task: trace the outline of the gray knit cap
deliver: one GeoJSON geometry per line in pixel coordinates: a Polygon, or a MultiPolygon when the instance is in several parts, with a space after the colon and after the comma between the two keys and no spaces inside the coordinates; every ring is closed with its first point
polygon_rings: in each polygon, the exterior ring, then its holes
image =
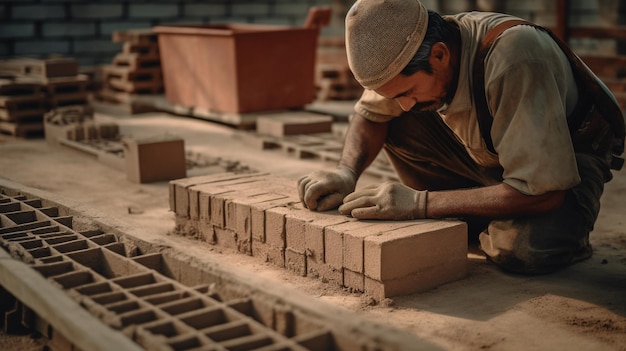
{"type": "Polygon", "coordinates": [[[347,13],[345,21],[346,35],[346,47],[349,66],[358,82],[367,89],[376,89],[383,85],[400,73],[412,59],[422,42],[426,33],[428,22],[428,10],[417,0],[357,0],[347,13]]]}

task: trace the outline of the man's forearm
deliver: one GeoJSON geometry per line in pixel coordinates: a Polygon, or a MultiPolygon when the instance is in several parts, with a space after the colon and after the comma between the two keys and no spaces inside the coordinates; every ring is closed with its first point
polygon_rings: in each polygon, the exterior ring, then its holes
{"type": "Polygon", "coordinates": [[[561,206],[564,198],[565,191],[555,191],[540,195],[526,195],[504,183],[491,186],[477,188],[429,192],[426,215],[430,218],[473,216],[489,217],[493,218],[520,215],[528,215],[549,212],[561,206]]]}
{"type": "Polygon", "coordinates": [[[346,135],[341,159],[339,165],[347,166],[356,172],[358,177],[375,159],[383,146],[386,136],[388,123],[380,123],[372,122],[355,113],[352,118],[346,135]]]}

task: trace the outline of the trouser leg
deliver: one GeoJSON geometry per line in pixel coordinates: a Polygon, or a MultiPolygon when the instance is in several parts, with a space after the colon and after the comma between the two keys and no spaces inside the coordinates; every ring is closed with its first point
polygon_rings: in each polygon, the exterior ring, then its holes
{"type": "Polygon", "coordinates": [[[548,273],[571,264],[590,257],[593,251],[589,242],[589,234],[592,230],[600,209],[600,200],[608,174],[608,164],[602,158],[588,154],[576,154],[579,172],[582,180],[580,184],[566,193],[565,201],[559,209],[546,214],[491,221],[486,231],[479,236],[481,248],[490,260],[505,270],[521,273],[534,274],[548,273]]]}

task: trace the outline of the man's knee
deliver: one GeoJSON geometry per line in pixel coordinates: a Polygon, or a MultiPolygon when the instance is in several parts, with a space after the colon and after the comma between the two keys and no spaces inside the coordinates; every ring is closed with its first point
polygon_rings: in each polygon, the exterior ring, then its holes
{"type": "Polygon", "coordinates": [[[566,249],[549,252],[532,252],[526,251],[521,256],[519,252],[511,251],[501,251],[494,255],[487,255],[487,259],[502,269],[509,272],[524,274],[548,274],[556,271],[588,258],[593,254],[590,245],[576,250],[566,249]]]}
{"type": "Polygon", "coordinates": [[[582,233],[563,233],[552,231],[546,227],[538,228],[530,223],[520,223],[514,220],[492,221],[486,232],[481,233],[479,238],[481,247],[490,261],[506,271],[525,274],[543,274],[550,273],[590,257],[593,252],[588,242],[588,232],[582,233]]]}

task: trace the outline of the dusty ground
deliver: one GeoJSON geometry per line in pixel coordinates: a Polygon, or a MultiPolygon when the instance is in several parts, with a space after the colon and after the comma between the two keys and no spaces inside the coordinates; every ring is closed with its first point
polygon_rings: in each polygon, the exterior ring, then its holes
{"type": "MultiPolygon", "coordinates": [[[[615,179],[607,185],[600,217],[591,238],[596,252],[591,259],[552,275],[534,277],[505,274],[490,265],[474,247],[469,254],[470,262],[469,274],[466,279],[445,285],[425,293],[395,298],[382,304],[374,304],[365,296],[355,294],[263,264],[248,256],[220,252],[207,244],[197,249],[198,244],[180,236],[176,240],[187,241],[203,254],[216,256],[220,260],[301,291],[330,304],[356,312],[366,318],[404,330],[447,350],[626,350],[626,229],[624,225],[624,207],[626,203],[626,170],[615,173],[615,179]]],[[[126,181],[125,174],[99,162],[93,156],[65,147],[51,147],[42,139],[18,139],[0,135],[0,176],[77,201],[123,223],[144,230],[146,236],[168,236],[174,226],[173,215],[168,209],[167,182],[140,185],[126,181]]],[[[317,160],[298,160],[282,151],[263,151],[252,148],[241,141],[240,132],[232,128],[205,121],[162,114],[146,114],[129,117],[115,117],[124,135],[139,137],[169,132],[184,137],[187,149],[199,154],[263,171],[268,171],[294,180],[313,170],[334,165],[317,160]]],[[[188,176],[205,174],[210,168],[196,168],[189,171],[188,176]]],[[[360,185],[378,181],[371,177],[365,177],[360,185]]],[[[111,118],[99,114],[97,118],[111,118]]]]}

